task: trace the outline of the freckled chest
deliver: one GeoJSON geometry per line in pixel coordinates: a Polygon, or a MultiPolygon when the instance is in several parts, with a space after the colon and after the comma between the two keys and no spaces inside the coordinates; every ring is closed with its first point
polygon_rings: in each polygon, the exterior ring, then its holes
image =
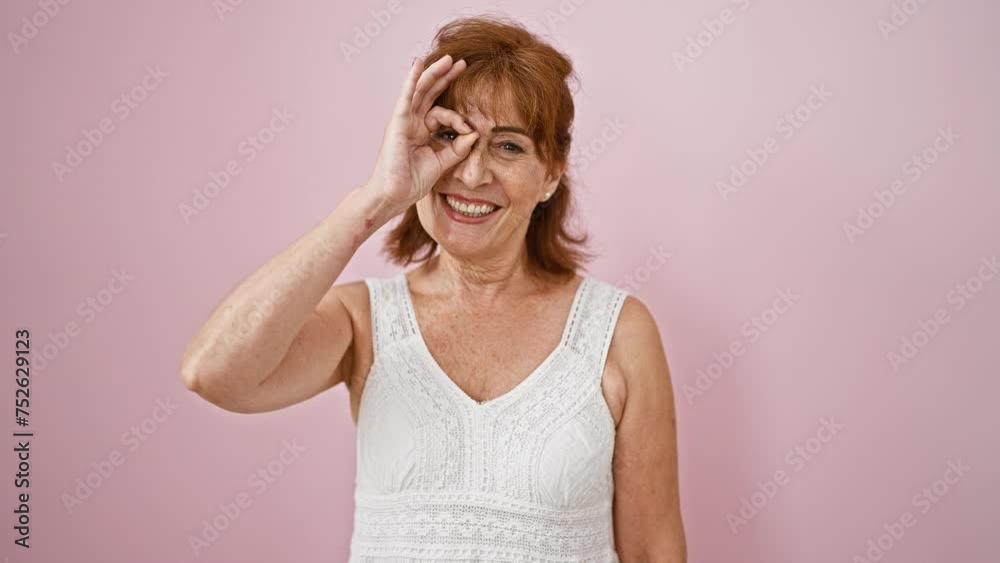
{"type": "Polygon", "coordinates": [[[475,310],[449,299],[428,299],[414,298],[414,306],[422,335],[428,347],[442,369],[467,395],[478,401],[494,399],[516,387],[550,355],[559,343],[572,301],[573,295],[561,290],[553,296],[533,299],[529,302],[508,306],[499,310],[475,310]]]}

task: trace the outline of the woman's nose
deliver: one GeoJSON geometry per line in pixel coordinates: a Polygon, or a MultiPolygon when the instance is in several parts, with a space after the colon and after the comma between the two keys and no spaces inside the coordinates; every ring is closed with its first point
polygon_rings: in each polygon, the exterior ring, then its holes
{"type": "Polygon", "coordinates": [[[486,158],[483,150],[479,147],[477,142],[468,156],[456,166],[454,173],[454,177],[462,182],[468,187],[473,188],[486,183],[490,181],[486,158]]]}

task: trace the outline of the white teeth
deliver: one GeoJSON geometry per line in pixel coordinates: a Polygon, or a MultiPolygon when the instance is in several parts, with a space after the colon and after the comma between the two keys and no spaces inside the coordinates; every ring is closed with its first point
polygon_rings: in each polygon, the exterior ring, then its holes
{"type": "Polygon", "coordinates": [[[449,206],[460,213],[472,217],[476,217],[485,215],[495,210],[496,206],[486,204],[478,205],[468,205],[449,196],[446,196],[446,200],[449,206]]]}

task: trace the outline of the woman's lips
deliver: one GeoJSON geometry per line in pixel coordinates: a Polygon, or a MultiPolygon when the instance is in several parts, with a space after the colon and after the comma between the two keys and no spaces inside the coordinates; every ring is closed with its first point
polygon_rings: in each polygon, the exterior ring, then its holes
{"type": "Polygon", "coordinates": [[[472,204],[477,204],[494,205],[490,203],[482,200],[471,200],[450,194],[446,194],[440,193],[438,200],[441,207],[449,218],[461,223],[472,224],[480,224],[490,220],[501,207],[497,206],[492,211],[484,215],[474,217],[465,215],[451,207],[447,201],[449,195],[455,199],[472,204]]]}
{"type": "Polygon", "coordinates": [[[501,207],[500,206],[490,201],[462,196],[458,194],[448,193],[442,193],[441,195],[445,196],[449,196],[464,203],[471,205],[489,205],[497,207],[501,207]]]}

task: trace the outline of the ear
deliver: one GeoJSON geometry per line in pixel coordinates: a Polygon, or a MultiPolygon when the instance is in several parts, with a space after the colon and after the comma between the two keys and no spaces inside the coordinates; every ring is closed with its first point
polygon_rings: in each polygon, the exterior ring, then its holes
{"type": "Polygon", "coordinates": [[[564,175],[568,166],[568,162],[564,162],[558,166],[558,167],[554,174],[555,175],[548,175],[542,189],[542,197],[541,201],[545,201],[555,194],[562,176],[564,175]],[[545,192],[550,194],[549,198],[544,197],[545,192]]]}

